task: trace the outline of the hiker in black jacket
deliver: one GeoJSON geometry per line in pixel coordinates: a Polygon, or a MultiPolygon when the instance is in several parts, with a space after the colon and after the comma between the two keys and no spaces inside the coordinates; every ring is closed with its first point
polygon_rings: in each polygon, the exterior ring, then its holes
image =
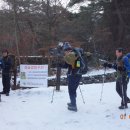
{"type": "Polygon", "coordinates": [[[4,95],[9,96],[10,89],[10,85],[11,73],[10,74],[11,65],[12,65],[10,57],[8,55],[8,50],[3,50],[2,53],[3,56],[1,60],[0,65],[2,69],[2,76],[3,90],[4,91],[0,92],[0,94],[6,94],[4,95]]]}

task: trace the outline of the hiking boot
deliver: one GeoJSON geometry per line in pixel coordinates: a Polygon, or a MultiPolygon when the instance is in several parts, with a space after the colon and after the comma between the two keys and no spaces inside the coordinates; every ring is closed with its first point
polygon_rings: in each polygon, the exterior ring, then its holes
{"type": "Polygon", "coordinates": [[[129,100],[128,98],[127,103],[130,103],[130,99],[129,100]]]}
{"type": "Polygon", "coordinates": [[[9,93],[6,93],[6,96],[9,96],[9,93]]]}
{"type": "Polygon", "coordinates": [[[1,92],[0,93],[1,94],[7,94],[3,91],[1,92]]]}
{"type": "Polygon", "coordinates": [[[72,111],[77,112],[77,106],[71,106],[73,105],[69,106],[68,105],[68,110],[72,111]]]}
{"type": "Polygon", "coordinates": [[[127,105],[123,106],[125,105],[121,105],[120,107],[119,105],[119,109],[127,109],[129,107],[127,105]]]}
{"type": "Polygon", "coordinates": [[[71,103],[67,103],[68,107],[70,106],[71,108],[72,104],[71,103]]]}

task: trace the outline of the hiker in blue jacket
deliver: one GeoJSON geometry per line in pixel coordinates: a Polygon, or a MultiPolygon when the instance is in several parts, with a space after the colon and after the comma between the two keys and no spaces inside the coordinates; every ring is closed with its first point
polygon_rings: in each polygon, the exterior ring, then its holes
{"type": "Polygon", "coordinates": [[[115,63],[113,64],[108,63],[104,63],[103,67],[104,65],[105,69],[106,67],[113,68],[117,71],[116,89],[117,93],[118,93],[122,100],[121,101],[121,107],[120,105],[119,109],[124,109],[128,108],[127,103],[130,103],[130,99],[127,96],[127,85],[129,81],[130,73],[130,65],[129,61],[130,63],[128,56],[126,55],[124,55],[124,50],[122,48],[118,48],[117,50],[116,48],[116,56],[117,58],[115,63]]]}

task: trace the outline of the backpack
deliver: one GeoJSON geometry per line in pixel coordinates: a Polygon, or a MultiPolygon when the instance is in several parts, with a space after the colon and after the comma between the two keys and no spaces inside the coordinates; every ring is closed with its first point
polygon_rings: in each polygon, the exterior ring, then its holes
{"type": "Polygon", "coordinates": [[[123,58],[124,66],[125,67],[129,78],[130,78],[130,53],[126,54],[123,58]]]}
{"type": "Polygon", "coordinates": [[[84,54],[84,52],[82,48],[74,48],[73,50],[80,59],[81,63],[81,66],[79,71],[81,71],[78,73],[82,74],[86,74],[88,70],[87,59],[84,54]]]}

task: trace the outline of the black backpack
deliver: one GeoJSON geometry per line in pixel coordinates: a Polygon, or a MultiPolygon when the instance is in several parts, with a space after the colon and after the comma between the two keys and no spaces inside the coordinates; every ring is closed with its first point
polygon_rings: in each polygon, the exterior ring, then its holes
{"type": "Polygon", "coordinates": [[[82,48],[75,48],[73,49],[74,51],[80,59],[81,63],[81,66],[79,71],[81,71],[78,73],[82,74],[86,74],[88,70],[87,59],[84,54],[84,52],[82,48]]]}

